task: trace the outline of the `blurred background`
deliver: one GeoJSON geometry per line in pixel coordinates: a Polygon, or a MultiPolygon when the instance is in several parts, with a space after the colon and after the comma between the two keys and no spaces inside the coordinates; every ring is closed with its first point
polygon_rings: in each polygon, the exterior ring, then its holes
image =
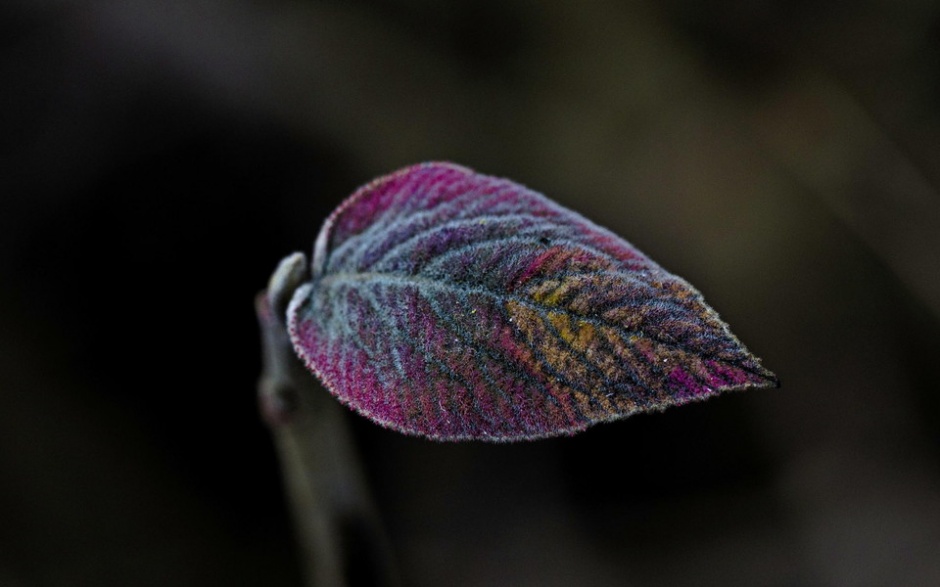
{"type": "Polygon", "coordinates": [[[0,585],[300,585],[301,577],[272,442],[255,409],[260,349],[252,302],[281,256],[310,248],[323,219],[349,192],[376,176],[422,160],[450,160],[522,182],[610,228],[698,287],[746,345],[781,377],[783,389],[748,392],[591,429],[578,437],[507,446],[435,444],[397,435],[352,417],[357,439],[407,585],[826,586],[940,585],[940,131],[940,5],[930,0],[830,2],[764,0],[556,1],[514,0],[123,0],[119,1],[7,0],[0,7],[0,585]]]}

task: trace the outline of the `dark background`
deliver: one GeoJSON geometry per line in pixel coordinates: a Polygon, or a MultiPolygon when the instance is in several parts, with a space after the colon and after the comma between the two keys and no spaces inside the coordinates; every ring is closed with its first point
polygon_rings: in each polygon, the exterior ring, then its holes
{"type": "Polygon", "coordinates": [[[434,444],[397,435],[351,418],[408,585],[867,586],[940,584],[940,198],[940,6],[930,1],[807,2],[708,0],[542,2],[534,0],[249,1],[221,0],[91,2],[6,0],[0,8],[0,585],[299,585],[301,580],[273,447],[255,407],[260,351],[252,300],[282,255],[310,248],[324,216],[360,183],[421,160],[451,160],[525,183],[625,236],[668,269],[690,280],[783,382],[783,389],[749,392],[595,428],[574,438],[507,446],[434,444]]]}

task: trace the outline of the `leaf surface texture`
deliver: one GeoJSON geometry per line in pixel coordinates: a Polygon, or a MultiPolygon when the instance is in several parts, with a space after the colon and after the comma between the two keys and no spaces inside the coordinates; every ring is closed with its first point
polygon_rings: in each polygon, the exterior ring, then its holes
{"type": "Polygon", "coordinates": [[[312,281],[297,290],[288,310],[289,333],[298,355],[338,399],[379,424],[407,433],[442,440],[521,440],[575,433],[593,424],[710,397],[725,391],[778,385],[775,376],[750,354],[691,285],[666,271],[620,237],[524,186],[449,163],[424,163],[385,176],[359,189],[330,216],[316,241],[312,281]]]}

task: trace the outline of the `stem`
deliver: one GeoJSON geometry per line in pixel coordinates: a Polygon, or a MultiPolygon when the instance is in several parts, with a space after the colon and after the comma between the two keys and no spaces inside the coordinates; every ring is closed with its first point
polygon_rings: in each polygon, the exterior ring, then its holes
{"type": "Polygon", "coordinates": [[[344,587],[358,585],[392,586],[399,585],[389,544],[367,485],[342,406],[307,371],[294,353],[285,324],[287,301],[306,276],[306,260],[303,254],[297,253],[284,259],[272,276],[268,289],[256,297],[256,310],[261,328],[264,357],[263,371],[259,383],[259,401],[263,417],[273,432],[300,542],[308,585],[320,587],[344,587]]]}

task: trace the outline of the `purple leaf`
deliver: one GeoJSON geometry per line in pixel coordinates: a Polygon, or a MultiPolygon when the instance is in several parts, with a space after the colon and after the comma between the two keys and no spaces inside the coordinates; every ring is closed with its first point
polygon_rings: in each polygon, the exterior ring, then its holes
{"type": "Polygon", "coordinates": [[[749,353],[690,284],[669,273],[619,237],[521,185],[446,163],[428,163],[410,167],[376,180],[358,190],[328,218],[315,244],[312,281],[296,290],[288,311],[290,337],[300,357],[338,399],[377,423],[407,433],[442,440],[478,439],[503,441],[571,434],[596,423],[707,398],[724,391],[777,386],[777,378],[749,353]]]}

